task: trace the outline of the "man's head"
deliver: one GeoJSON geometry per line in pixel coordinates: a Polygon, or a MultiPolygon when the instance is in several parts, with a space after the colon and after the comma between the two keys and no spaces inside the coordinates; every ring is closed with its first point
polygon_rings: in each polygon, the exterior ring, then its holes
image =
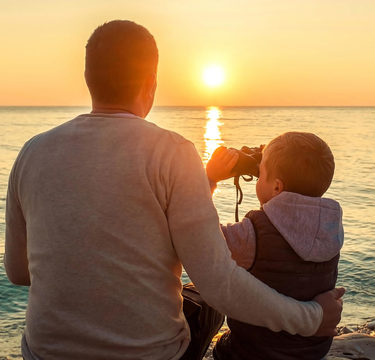
{"type": "Polygon", "coordinates": [[[145,107],[151,108],[156,85],[156,75],[158,59],[158,50],[153,36],[143,27],[131,21],[115,20],[100,26],[96,29],[87,42],[86,51],[85,78],[94,104],[100,107],[119,107],[119,105],[128,106],[136,101],[146,102],[145,107]]]}
{"type": "Polygon", "coordinates": [[[333,177],[335,164],[333,155],[328,145],[321,139],[317,136],[311,133],[299,132],[287,132],[273,139],[265,148],[263,152],[263,157],[260,166],[260,175],[257,184],[257,195],[259,200],[262,205],[273,197],[284,191],[293,192],[312,197],[321,197],[329,187],[333,177]]]}

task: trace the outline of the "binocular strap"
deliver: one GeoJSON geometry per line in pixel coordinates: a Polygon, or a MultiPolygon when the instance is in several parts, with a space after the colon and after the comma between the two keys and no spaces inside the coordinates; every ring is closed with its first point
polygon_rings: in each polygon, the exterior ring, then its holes
{"type": "MultiPolygon", "coordinates": [[[[243,193],[239,183],[240,177],[240,176],[235,176],[234,179],[234,184],[236,187],[236,198],[235,217],[235,222],[239,222],[239,218],[238,213],[239,206],[242,202],[243,198],[243,193]]],[[[253,176],[249,174],[249,178],[245,178],[244,176],[241,176],[243,180],[247,182],[249,182],[253,180],[253,176]]]]}

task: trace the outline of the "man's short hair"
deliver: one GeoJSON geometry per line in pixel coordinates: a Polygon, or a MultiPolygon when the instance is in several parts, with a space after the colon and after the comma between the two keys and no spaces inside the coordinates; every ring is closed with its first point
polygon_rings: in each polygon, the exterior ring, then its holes
{"type": "Polygon", "coordinates": [[[312,133],[300,132],[286,132],[272,140],[265,148],[266,157],[265,166],[267,171],[268,177],[272,176],[278,178],[283,182],[285,191],[293,192],[312,197],[319,197],[323,195],[329,187],[333,177],[335,165],[333,155],[327,143],[312,133]]]}
{"type": "Polygon", "coordinates": [[[158,51],[155,40],[146,28],[131,21],[121,20],[114,20],[98,27],[93,33],[89,39],[86,46],[86,52],[85,75],[87,84],[93,99],[105,103],[111,103],[124,100],[124,98],[130,101],[134,99],[138,94],[143,82],[148,75],[156,73],[158,58],[158,51]]]}

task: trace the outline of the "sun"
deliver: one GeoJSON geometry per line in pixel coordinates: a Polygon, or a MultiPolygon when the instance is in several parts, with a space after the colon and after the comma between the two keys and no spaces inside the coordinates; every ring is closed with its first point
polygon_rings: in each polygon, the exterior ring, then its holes
{"type": "Polygon", "coordinates": [[[224,71],[222,67],[217,65],[212,65],[207,67],[206,67],[203,72],[203,80],[206,85],[210,87],[216,87],[222,85],[225,79],[225,75],[224,71]]]}

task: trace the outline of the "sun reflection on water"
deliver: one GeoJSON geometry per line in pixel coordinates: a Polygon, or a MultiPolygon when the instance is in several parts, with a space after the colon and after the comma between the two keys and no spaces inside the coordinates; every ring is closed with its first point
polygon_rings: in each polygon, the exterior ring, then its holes
{"type": "Polygon", "coordinates": [[[217,147],[223,144],[223,140],[221,138],[220,126],[223,125],[219,120],[221,117],[221,110],[217,107],[212,106],[206,109],[206,117],[207,121],[206,126],[206,131],[204,135],[205,147],[205,151],[203,155],[203,160],[204,164],[206,164],[217,147]]]}

